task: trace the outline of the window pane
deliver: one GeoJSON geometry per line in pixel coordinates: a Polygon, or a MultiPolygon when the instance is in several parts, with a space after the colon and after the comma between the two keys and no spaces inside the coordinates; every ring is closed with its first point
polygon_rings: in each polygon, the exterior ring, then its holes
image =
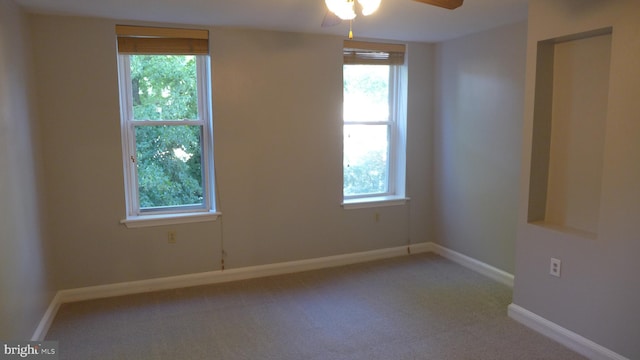
{"type": "Polygon", "coordinates": [[[198,119],[198,102],[196,68],[196,57],[191,55],[130,55],[133,114],[133,119],[138,120],[182,120],[187,119],[191,120],[198,119]]]}
{"type": "Polygon", "coordinates": [[[139,200],[141,209],[171,206],[204,205],[201,143],[202,131],[200,126],[179,125],[177,126],[139,126],[135,128],[137,161],[139,200]]]}
{"type": "Polygon", "coordinates": [[[388,121],[389,117],[389,76],[390,66],[386,65],[344,65],[343,71],[344,91],[344,97],[343,118],[345,122],[354,121],[388,121]]]}
{"type": "Polygon", "coordinates": [[[344,125],[344,157],[343,161],[344,173],[344,196],[388,193],[388,125],[344,125]]]}

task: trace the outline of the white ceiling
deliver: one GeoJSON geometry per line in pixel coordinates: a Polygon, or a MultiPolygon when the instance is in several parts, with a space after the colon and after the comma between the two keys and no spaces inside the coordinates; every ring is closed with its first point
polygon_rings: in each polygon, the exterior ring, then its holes
{"type": "MultiPolygon", "coordinates": [[[[349,25],[345,22],[334,27],[322,28],[321,26],[326,10],[323,0],[14,0],[31,12],[99,17],[126,20],[152,21],[157,22],[214,26],[227,26],[326,34],[347,35],[349,25]]],[[[526,19],[528,0],[465,0],[463,6],[453,11],[443,9],[409,0],[384,0],[376,13],[367,17],[358,16],[354,21],[353,28],[355,37],[431,42],[447,40],[475,32],[526,19]]]]}

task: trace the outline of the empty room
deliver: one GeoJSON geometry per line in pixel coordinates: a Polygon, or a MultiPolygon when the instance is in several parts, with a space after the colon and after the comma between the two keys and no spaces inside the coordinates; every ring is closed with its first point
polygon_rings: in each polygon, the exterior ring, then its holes
{"type": "Polygon", "coordinates": [[[633,0],[347,0],[279,1],[163,0],[96,1],[0,0],[0,359],[592,359],[640,359],[640,261],[640,76],[640,2],[633,0]]]}

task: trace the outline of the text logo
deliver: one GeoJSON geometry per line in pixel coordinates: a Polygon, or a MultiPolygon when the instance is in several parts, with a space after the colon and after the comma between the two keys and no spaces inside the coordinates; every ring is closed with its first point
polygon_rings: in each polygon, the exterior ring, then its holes
{"type": "Polygon", "coordinates": [[[29,341],[18,342],[0,342],[0,360],[25,359],[37,359],[58,360],[58,341],[43,341],[41,342],[29,341]]]}

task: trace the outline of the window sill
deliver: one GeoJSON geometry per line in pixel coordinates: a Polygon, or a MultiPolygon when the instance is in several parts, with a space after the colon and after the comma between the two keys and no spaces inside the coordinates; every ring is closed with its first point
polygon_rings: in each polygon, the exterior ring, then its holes
{"type": "Polygon", "coordinates": [[[148,215],[134,216],[129,217],[120,221],[123,224],[128,228],[136,228],[157,226],[200,222],[215,221],[222,213],[210,211],[210,212],[189,213],[173,214],[148,215]]]}
{"type": "Polygon", "coordinates": [[[355,209],[368,208],[388,206],[393,206],[404,205],[410,198],[402,196],[381,196],[377,197],[363,198],[344,200],[342,204],[344,209],[355,209]]]}

